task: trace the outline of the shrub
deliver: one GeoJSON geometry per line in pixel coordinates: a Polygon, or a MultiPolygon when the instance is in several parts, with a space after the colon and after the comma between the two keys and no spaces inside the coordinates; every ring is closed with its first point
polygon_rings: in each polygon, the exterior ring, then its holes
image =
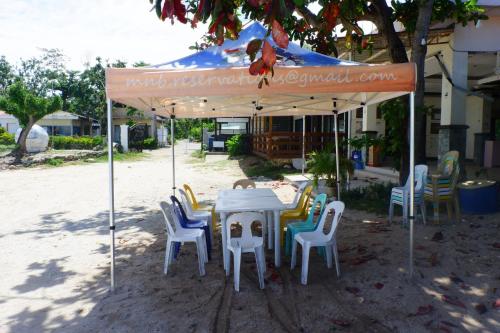
{"type": "Polygon", "coordinates": [[[87,149],[89,150],[99,146],[102,146],[104,141],[102,136],[98,136],[94,137],[84,136],[79,137],[59,136],[51,136],[50,139],[50,143],[49,143],[52,148],[57,150],[70,149],[82,150],[87,149]]]}
{"type": "Polygon", "coordinates": [[[45,164],[52,166],[59,166],[63,164],[64,163],[63,159],[57,158],[51,158],[47,160],[46,159],[45,164]]]}
{"type": "Polygon", "coordinates": [[[143,140],[143,146],[142,144],[143,149],[148,149],[152,150],[153,149],[157,149],[158,147],[158,141],[153,138],[147,138],[143,140]]]}
{"type": "Polygon", "coordinates": [[[202,128],[200,127],[192,127],[189,132],[189,136],[195,141],[201,141],[202,132],[202,128]]]}
{"type": "Polygon", "coordinates": [[[229,139],[226,142],[227,148],[230,156],[237,156],[241,155],[245,153],[245,143],[242,136],[238,134],[233,136],[229,139]]]}
{"type": "Polygon", "coordinates": [[[11,134],[5,131],[6,130],[2,127],[0,127],[0,145],[10,145],[15,144],[15,140],[14,135],[11,134]]]}
{"type": "Polygon", "coordinates": [[[379,214],[387,214],[391,192],[395,184],[387,183],[382,184],[378,183],[374,183],[365,187],[361,187],[342,192],[342,196],[341,197],[348,208],[362,210],[379,214]]]}

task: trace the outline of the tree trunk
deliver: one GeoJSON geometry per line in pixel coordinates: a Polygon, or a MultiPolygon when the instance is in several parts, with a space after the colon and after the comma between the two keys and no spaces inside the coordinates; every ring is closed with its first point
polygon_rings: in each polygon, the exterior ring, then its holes
{"type": "MultiPolygon", "coordinates": [[[[373,0],[373,7],[377,15],[375,15],[376,21],[376,25],[380,33],[385,39],[387,44],[387,48],[391,58],[392,63],[406,63],[409,61],[404,44],[400,38],[393,25],[392,10],[387,4],[386,0],[373,0]]],[[[405,146],[402,150],[401,155],[401,162],[399,180],[400,184],[404,184],[409,174],[409,152],[408,137],[405,136],[402,141],[406,142],[405,146]]],[[[404,126],[408,128],[409,116],[409,112],[405,112],[404,126]]],[[[409,111],[409,100],[408,96],[402,97],[404,105],[408,105],[408,111],[409,111]]],[[[408,133],[408,130],[407,130],[402,133],[408,133]]]]}
{"type": "Polygon", "coordinates": [[[26,141],[28,136],[31,129],[35,123],[35,121],[31,116],[29,120],[29,121],[25,128],[22,129],[19,137],[17,142],[19,146],[18,155],[21,156],[25,155],[27,152],[27,148],[26,141]]]}
{"type": "Polygon", "coordinates": [[[416,64],[417,72],[417,82],[415,96],[415,141],[419,143],[415,147],[415,160],[416,164],[426,164],[426,128],[427,116],[424,110],[425,79],[424,75],[426,54],[427,54],[427,37],[430,25],[434,0],[428,0],[420,6],[412,46],[412,61],[416,64]]]}

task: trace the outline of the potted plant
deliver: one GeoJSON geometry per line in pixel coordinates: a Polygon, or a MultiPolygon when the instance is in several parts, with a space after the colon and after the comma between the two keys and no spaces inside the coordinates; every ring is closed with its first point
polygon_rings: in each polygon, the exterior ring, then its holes
{"type": "MultiPolygon", "coordinates": [[[[335,154],[330,153],[333,151],[328,147],[321,151],[314,151],[309,156],[309,160],[307,161],[308,169],[313,174],[313,185],[317,188],[319,192],[323,192],[329,196],[335,195],[337,183],[336,174],[336,159],[335,154]],[[320,180],[324,180],[324,184],[320,187],[320,180]]],[[[340,165],[340,176],[341,180],[346,179],[348,174],[353,174],[354,170],[352,162],[348,159],[341,157],[339,161],[340,165]]]]}
{"type": "Polygon", "coordinates": [[[350,138],[348,141],[349,145],[353,148],[351,159],[354,160],[355,164],[355,169],[364,169],[364,162],[362,156],[362,152],[361,150],[365,147],[369,147],[370,145],[370,141],[371,141],[366,134],[361,136],[357,137],[350,138]]]}

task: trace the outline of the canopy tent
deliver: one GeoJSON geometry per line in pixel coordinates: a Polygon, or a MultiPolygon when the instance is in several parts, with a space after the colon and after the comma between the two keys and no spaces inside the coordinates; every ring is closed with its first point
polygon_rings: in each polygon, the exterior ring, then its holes
{"type": "MultiPolygon", "coordinates": [[[[292,43],[285,49],[279,48],[267,34],[267,30],[258,23],[253,23],[241,32],[238,40],[227,40],[220,46],[215,46],[181,59],[146,68],[106,68],[106,92],[108,100],[108,133],[112,132],[112,100],[142,110],[153,111],[159,115],[171,117],[172,125],[175,117],[182,118],[323,115],[334,115],[336,135],[338,127],[338,114],[406,94],[411,93],[410,138],[410,177],[412,181],[410,212],[410,274],[412,273],[413,213],[413,183],[414,120],[413,95],[415,88],[415,65],[411,64],[372,65],[340,60],[311,51],[292,43]],[[265,38],[277,50],[277,63],[274,67],[274,76],[269,78],[270,86],[258,87],[259,77],[249,75],[248,67],[251,62],[245,52],[247,44],[255,38],[265,38]]],[[[114,285],[114,197],[112,149],[108,149],[109,158],[110,228],[112,258],[111,271],[112,289],[114,285]]],[[[108,134],[108,148],[112,146],[112,136],[108,134]]],[[[175,192],[175,167],[173,167],[173,188],[175,192]]],[[[336,156],[338,156],[338,142],[336,138],[336,156]]]]}

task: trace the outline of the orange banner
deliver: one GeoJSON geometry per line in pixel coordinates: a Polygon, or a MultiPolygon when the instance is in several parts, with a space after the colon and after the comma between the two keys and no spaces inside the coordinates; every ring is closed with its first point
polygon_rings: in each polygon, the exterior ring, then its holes
{"type": "Polygon", "coordinates": [[[244,68],[196,70],[179,70],[111,68],[106,69],[106,89],[107,97],[113,99],[148,97],[171,98],[193,96],[223,96],[246,95],[301,94],[348,92],[409,92],[415,90],[415,65],[410,62],[405,64],[377,65],[361,65],[330,67],[276,67],[274,77],[270,80],[270,86],[265,86],[259,89],[258,84],[261,78],[249,75],[248,68],[244,68]]]}

